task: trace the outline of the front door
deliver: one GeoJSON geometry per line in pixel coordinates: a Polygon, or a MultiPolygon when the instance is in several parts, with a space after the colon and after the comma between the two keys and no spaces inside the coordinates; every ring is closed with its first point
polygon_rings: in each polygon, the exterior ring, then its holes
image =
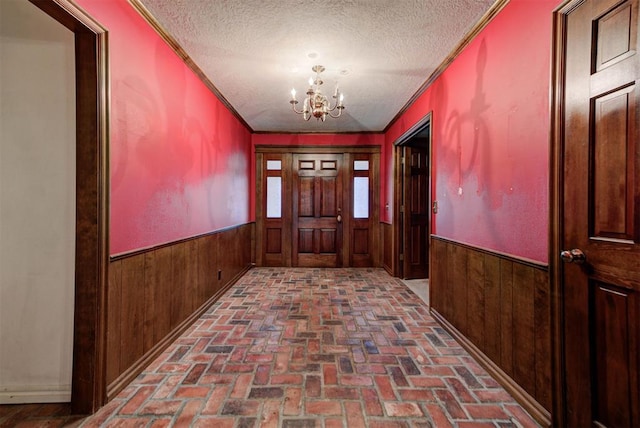
{"type": "Polygon", "coordinates": [[[342,267],[343,228],[342,223],[343,214],[342,210],[345,205],[341,170],[343,154],[293,154],[293,175],[292,198],[293,205],[292,226],[292,266],[317,267],[342,267]]]}
{"type": "Polygon", "coordinates": [[[585,0],[573,2],[566,7],[565,85],[563,130],[564,134],[561,234],[561,252],[564,314],[564,364],[566,388],[566,421],[568,426],[629,427],[640,425],[640,103],[640,70],[638,50],[638,0],[585,0]]]}

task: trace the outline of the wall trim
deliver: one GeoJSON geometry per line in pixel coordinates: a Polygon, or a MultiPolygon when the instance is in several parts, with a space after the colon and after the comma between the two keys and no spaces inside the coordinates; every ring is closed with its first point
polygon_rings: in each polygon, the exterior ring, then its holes
{"type": "Polygon", "coordinates": [[[552,356],[552,407],[555,426],[564,426],[566,422],[566,399],[564,341],[564,314],[563,310],[564,290],[562,279],[562,267],[558,256],[562,246],[561,242],[564,234],[562,221],[563,215],[563,203],[564,131],[563,127],[565,102],[564,98],[565,88],[566,48],[567,14],[582,4],[584,0],[565,0],[553,11],[552,22],[551,71],[550,100],[549,199],[549,272],[551,299],[551,334],[552,356]]]}
{"type": "Polygon", "coordinates": [[[394,259],[393,255],[395,247],[393,241],[393,226],[391,223],[379,222],[379,227],[381,238],[380,237],[381,246],[380,250],[381,256],[381,265],[384,269],[390,276],[394,277],[394,269],[393,267],[394,259]],[[385,251],[389,251],[391,255],[389,257],[385,257],[385,251]],[[387,231],[389,231],[388,235],[391,237],[387,236],[387,231]]]}
{"type": "Polygon", "coordinates": [[[436,234],[432,234],[431,239],[439,240],[440,241],[453,244],[485,254],[493,255],[503,259],[507,260],[545,271],[548,271],[549,265],[545,263],[530,259],[490,249],[483,247],[470,244],[456,240],[440,236],[436,234]]]}
{"type": "Polygon", "coordinates": [[[427,249],[429,253],[428,258],[428,277],[431,277],[432,264],[430,251],[433,226],[433,213],[432,209],[433,199],[433,183],[434,179],[433,168],[433,110],[432,109],[399,137],[393,144],[393,205],[392,214],[394,219],[392,234],[394,249],[394,276],[406,278],[405,261],[400,260],[401,254],[404,258],[405,246],[400,244],[407,235],[406,226],[409,212],[401,212],[401,208],[406,191],[406,187],[404,177],[407,166],[403,166],[404,148],[419,132],[429,128],[427,145],[428,155],[428,169],[427,200],[429,205],[427,209],[427,249]]]}
{"type": "MultiPolygon", "coordinates": [[[[302,134],[385,134],[406,111],[438,78],[472,41],[511,0],[497,0],[454,48],[451,53],[447,56],[383,129],[379,131],[347,132],[306,132],[302,134]]],[[[223,95],[178,42],[157,20],[146,7],[142,4],[141,0],[127,0],[139,14],[158,34],[176,54],[225,106],[251,133],[260,134],[301,134],[298,132],[287,132],[255,131],[223,95]]]]}
{"type": "Polygon", "coordinates": [[[510,0],[497,0],[491,7],[467,34],[462,39],[453,50],[440,64],[407,102],[404,105],[384,129],[382,133],[386,133],[424,92],[432,85],[475,38],[499,13],[508,4],[510,0]]]}
{"type": "Polygon", "coordinates": [[[110,401],[129,384],[148,366],[174,342],[224,294],[247,272],[252,268],[252,264],[247,266],[237,274],[224,286],[210,298],[206,302],[155,345],[137,361],[107,386],[107,401],[110,401]]]}
{"type": "Polygon", "coordinates": [[[69,0],[28,0],[75,34],[76,90],[76,225],[75,288],[71,408],[75,414],[91,414],[105,403],[106,381],[106,297],[108,278],[109,230],[109,100],[108,31],[82,9],[69,0]]]}
{"type": "Polygon", "coordinates": [[[345,131],[341,132],[333,131],[325,131],[319,130],[317,131],[306,131],[302,132],[290,131],[254,131],[253,134],[270,135],[316,135],[320,134],[331,135],[337,134],[342,135],[359,135],[363,134],[368,135],[384,135],[384,131],[345,131]]]}
{"type": "Polygon", "coordinates": [[[390,276],[394,277],[393,271],[391,267],[386,264],[383,263],[383,268],[390,276]]]}
{"type": "Polygon", "coordinates": [[[19,386],[14,389],[0,392],[0,404],[13,404],[36,403],[66,403],[70,402],[71,396],[71,385],[65,385],[61,386],[57,385],[34,385],[36,386],[21,387],[19,386]]]}
{"type": "Polygon", "coordinates": [[[536,421],[544,427],[551,427],[551,416],[549,412],[541,406],[538,402],[503,371],[481,351],[441,315],[434,309],[430,307],[430,313],[436,321],[440,323],[445,330],[506,390],[536,421]]]}
{"type": "Polygon", "coordinates": [[[339,153],[381,153],[381,145],[361,145],[357,146],[349,145],[324,145],[320,146],[314,145],[280,145],[261,144],[253,146],[256,153],[310,153],[314,154],[339,153]]]}
{"type": "Polygon", "coordinates": [[[136,256],[171,246],[195,240],[205,237],[210,236],[239,228],[250,225],[255,224],[255,221],[244,223],[225,227],[208,232],[188,237],[151,246],[138,249],[115,254],[110,256],[110,262],[112,262],[136,256]]]}
{"type": "Polygon", "coordinates": [[[396,146],[402,145],[408,142],[414,137],[427,125],[431,125],[433,113],[433,110],[431,110],[408,129],[399,137],[396,140],[392,145],[396,146]]]}
{"type": "Polygon", "coordinates": [[[254,131],[246,121],[223,95],[200,68],[187,53],[174,37],[169,34],[155,18],[147,8],[142,4],[140,0],[128,0],[131,5],[139,14],[156,32],[184,63],[220,101],[238,120],[246,129],[253,133],[254,131]]]}

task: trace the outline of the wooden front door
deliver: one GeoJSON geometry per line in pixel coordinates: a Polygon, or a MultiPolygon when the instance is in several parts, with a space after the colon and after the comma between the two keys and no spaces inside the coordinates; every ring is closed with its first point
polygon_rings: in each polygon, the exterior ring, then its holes
{"type": "Polygon", "coordinates": [[[430,208],[429,197],[429,156],[428,141],[417,139],[418,147],[404,147],[404,198],[402,207],[403,213],[403,277],[408,279],[419,278],[428,278],[429,242],[429,212],[430,208]]]}
{"type": "Polygon", "coordinates": [[[292,200],[293,204],[292,259],[293,266],[316,267],[342,267],[343,229],[342,225],[344,201],[343,183],[341,170],[343,154],[293,154],[293,177],[292,200]]]}
{"type": "Polygon", "coordinates": [[[564,144],[562,151],[561,223],[560,244],[562,248],[560,272],[563,296],[564,324],[564,367],[566,387],[566,425],[571,426],[626,427],[640,426],[640,110],[640,65],[638,52],[638,0],[588,0],[574,2],[565,7],[565,87],[563,120],[564,144]]]}

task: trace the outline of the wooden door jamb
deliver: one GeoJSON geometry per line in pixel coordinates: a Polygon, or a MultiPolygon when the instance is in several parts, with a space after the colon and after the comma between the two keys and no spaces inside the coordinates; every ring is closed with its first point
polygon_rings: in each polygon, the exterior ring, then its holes
{"type": "MultiPolygon", "coordinates": [[[[430,111],[422,118],[400,136],[394,143],[394,202],[392,234],[393,236],[393,276],[400,277],[404,275],[403,268],[403,262],[400,257],[403,250],[401,247],[401,238],[403,231],[400,225],[399,221],[402,215],[400,208],[404,191],[402,183],[402,173],[401,162],[399,157],[402,146],[427,126],[432,126],[432,121],[433,111],[430,111]]],[[[432,206],[433,202],[431,189],[432,185],[433,146],[432,137],[432,129],[429,133],[428,153],[429,159],[428,202],[429,200],[428,218],[427,245],[430,246],[432,230],[432,206]]],[[[432,254],[429,250],[429,276],[431,278],[432,254]]]]}
{"type": "Polygon", "coordinates": [[[93,413],[106,402],[106,337],[107,295],[109,252],[108,242],[109,224],[108,207],[109,199],[108,146],[108,54],[107,31],[84,11],[69,0],[29,0],[36,6],[75,34],[76,86],[76,149],[77,153],[76,180],[76,244],[73,355],[71,404],[73,413],[80,414],[93,413]]]}
{"type": "Polygon", "coordinates": [[[564,337],[563,290],[562,273],[559,258],[563,233],[563,197],[564,133],[563,129],[564,117],[564,81],[566,62],[566,38],[567,16],[570,12],[581,4],[585,0],[566,0],[553,11],[552,44],[550,125],[549,202],[549,267],[551,322],[552,376],[552,420],[553,426],[565,426],[566,421],[564,353],[563,349],[564,337]]]}

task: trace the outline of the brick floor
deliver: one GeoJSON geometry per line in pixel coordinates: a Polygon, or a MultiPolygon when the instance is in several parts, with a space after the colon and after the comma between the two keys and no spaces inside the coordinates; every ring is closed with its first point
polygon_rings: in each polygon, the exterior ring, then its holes
{"type": "Polygon", "coordinates": [[[82,427],[115,426],[274,427],[302,428],[355,427],[533,427],[538,426],[526,413],[429,315],[426,305],[401,282],[380,269],[334,269],[256,268],[250,271],[197,321],[110,404],[82,423],[82,427]]]}

